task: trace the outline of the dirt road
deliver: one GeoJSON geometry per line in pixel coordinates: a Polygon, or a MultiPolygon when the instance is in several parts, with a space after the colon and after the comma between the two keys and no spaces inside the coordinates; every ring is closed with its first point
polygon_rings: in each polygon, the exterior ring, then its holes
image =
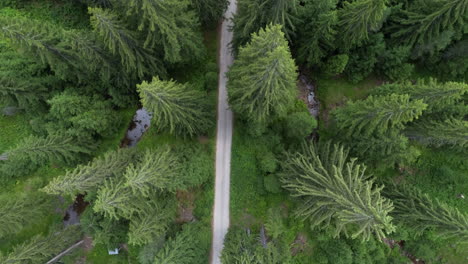
{"type": "Polygon", "coordinates": [[[218,109],[216,153],[216,164],[215,197],[213,219],[213,234],[211,263],[216,264],[221,263],[220,256],[223,246],[224,238],[228,230],[230,217],[229,213],[230,191],[230,169],[231,151],[232,135],[233,117],[227,101],[227,91],[226,87],[227,79],[225,75],[233,60],[229,47],[232,37],[232,32],[228,31],[232,23],[231,19],[237,8],[237,4],[236,0],[230,0],[230,4],[225,14],[225,19],[222,24],[221,32],[219,65],[220,65],[218,96],[218,109]]]}

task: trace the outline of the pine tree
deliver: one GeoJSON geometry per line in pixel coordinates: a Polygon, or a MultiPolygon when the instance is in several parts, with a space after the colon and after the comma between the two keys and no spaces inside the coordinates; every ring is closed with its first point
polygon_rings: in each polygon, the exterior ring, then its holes
{"type": "Polygon", "coordinates": [[[457,148],[463,151],[468,147],[468,121],[455,119],[448,119],[444,121],[425,121],[418,123],[413,127],[408,128],[405,133],[410,139],[415,140],[425,145],[436,147],[448,146],[453,148],[457,148]]]}
{"type": "Polygon", "coordinates": [[[434,229],[437,235],[444,239],[454,239],[463,242],[468,241],[468,215],[461,213],[460,211],[441,202],[436,199],[432,199],[426,194],[421,193],[419,190],[413,188],[401,186],[392,185],[385,188],[384,192],[386,196],[392,200],[395,206],[395,210],[391,214],[395,220],[413,228],[418,234],[422,234],[425,230],[434,229]]]}
{"type": "MultiPolygon", "coordinates": [[[[446,0],[442,1],[435,1],[427,2],[429,5],[424,8],[418,5],[410,6],[409,10],[403,10],[400,15],[394,19],[397,24],[391,28],[393,32],[391,36],[402,40],[410,45],[429,45],[441,38],[446,38],[446,33],[451,31],[451,34],[463,32],[464,25],[468,12],[468,1],[464,0],[446,0]]],[[[446,39],[444,46],[438,48],[441,50],[446,47],[451,41],[446,39]]],[[[430,50],[432,53],[434,50],[430,50]]]]}
{"type": "Polygon", "coordinates": [[[364,100],[354,102],[350,101],[343,107],[337,109],[333,112],[338,128],[347,131],[348,136],[353,135],[362,135],[369,136],[374,132],[383,133],[392,128],[402,129],[405,123],[415,120],[420,116],[427,106],[422,100],[415,100],[411,101],[409,95],[401,95],[391,94],[391,95],[376,97],[370,96],[364,100]]]}
{"type": "Polygon", "coordinates": [[[297,12],[296,10],[298,2],[294,0],[240,0],[238,4],[238,10],[234,18],[234,24],[233,29],[234,35],[232,45],[236,51],[242,46],[248,43],[252,34],[256,32],[270,24],[277,24],[281,25],[288,39],[290,39],[294,33],[294,29],[295,27],[293,21],[297,20],[295,16],[297,12]]]}
{"type": "Polygon", "coordinates": [[[339,21],[338,25],[340,29],[340,35],[342,44],[345,49],[349,49],[353,47],[361,45],[364,41],[369,39],[369,32],[379,30],[383,22],[386,5],[387,0],[359,0],[351,2],[344,2],[343,8],[339,10],[339,21]]]}
{"type": "Polygon", "coordinates": [[[138,158],[134,149],[120,149],[117,151],[111,151],[106,153],[101,157],[96,158],[91,162],[85,165],[80,165],[74,169],[69,171],[64,175],[58,177],[51,180],[47,186],[43,188],[44,192],[55,195],[64,194],[72,196],[81,193],[87,193],[94,192],[100,185],[104,183],[106,179],[120,177],[124,172],[128,165],[138,158]]]}
{"type": "Polygon", "coordinates": [[[464,95],[468,93],[468,84],[459,82],[452,82],[440,83],[433,79],[426,80],[420,79],[414,84],[410,82],[406,82],[387,84],[380,86],[373,90],[373,94],[378,95],[386,95],[394,93],[399,94],[408,94],[414,100],[422,99],[428,106],[426,112],[446,112],[447,109],[457,104],[462,100],[464,95]]]}
{"type": "Polygon", "coordinates": [[[280,117],[285,115],[290,107],[296,95],[297,88],[296,87],[297,69],[291,56],[286,39],[279,25],[269,25],[265,29],[261,29],[258,33],[254,33],[250,43],[240,49],[238,58],[231,67],[228,73],[228,87],[229,101],[231,106],[235,112],[240,114],[245,119],[250,119],[256,122],[262,123],[273,117],[280,117]]]}
{"type": "Polygon", "coordinates": [[[76,141],[74,138],[59,134],[52,134],[44,138],[33,136],[27,137],[14,148],[0,155],[0,168],[3,173],[8,176],[16,176],[22,174],[28,173],[36,169],[41,165],[45,165],[52,162],[56,162],[70,164],[74,162],[80,158],[80,156],[87,155],[91,153],[89,145],[83,145],[76,141]]]}
{"type": "Polygon", "coordinates": [[[7,255],[3,257],[0,254],[0,263],[5,264],[26,264],[45,263],[51,258],[66,248],[70,246],[78,240],[81,233],[78,226],[69,226],[63,230],[56,232],[52,232],[45,237],[40,235],[35,236],[31,239],[17,246],[7,255]]]}
{"type": "Polygon", "coordinates": [[[141,162],[135,165],[131,164],[127,169],[125,173],[126,182],[125,185],[130,188],[135,195],[141,195],[147,197],[149,196],[151,191],[155,189],[162,191],[169,191],[173,192],[181,186],[181,181],[177,167],[181,165],[177,161],[176,157],[171,153],[169,149],[161,150],[155,151],[147,150],[141,160],[141,162]]]}
{"type": "Polygon", "coordinates": [[[32,78],[25,81],[15,80],[12,76],[6,77],[0,76],[0,104],[13,105],[27,110],[36,109],[38,105],[43,105],[44,101],[47,96],[48,89],[41,84],[39,78],[32,78]]]}
{"type": "Polygon", "coordinates": [[[18,232],[23,228],[28,225],[33,224],[36,220],[44,215],[46,208],[45,204],[46,200],[42,197],[36,195],[31,197],[7,197],[0,199],[0,238],[1,238],[9,234],[14,234],[18,232]]]}
{"type": "Polygon", "coordinates": [[[189,264],[194,263],[198,254],[197,250],[198,242],[196,238],[197,236],[195,228],[186,227],[184,230],[177,234],[174,238],[170,238],[165,244],[164,248],[159,251],[154,261],[155,264],[177,263],[178,264],[189,264]]]}
{"type": "Polygon", "coordinates": [[[368,240],[374,234],[379,240],[395,230],[389,215],[393,208],[392,203],[380,195],[381,187],[376,187],[365,171],[367,167],[356,163],[355,159],[348,159],[348,151],[338,145],[333,145],[329,142],[316,145],[312,144],[303,146],[303,153],[289,153],[283,165],[284,170],[282,176],[283,187],[290,191],[293,197],[301,197],[303,201],[297,213],[299,217],[310,220],[312,226],[317,226],[322,224],[327,226],[334,222],[336,236],[342,233],[353,238],[359,237],[364,240],[368,240]]]}
{"type": "Polygon", "coordinates": [[[298,55],[296,57],[299,62],[306,63],[310,66],[315,66],[321,64],[322,60],[332,51],[335,49],[336,28],[338,21],[338,15],[336,9],[336,0],[309,0],[304,2],[304,7],[300,9],[299,17],[300,21],[297,28],[301,29],[297,34],[297,39],[294,43],[297,48],[298,55]]]}
{"type": "Polygon", "coordinates": [[[136,17],[139,24],[137,29],[145,31],[147,35],[145,43],[145,47],[153,48],[160,45],[164,50],[164,59],[170,63],[174,63],[197,59],[203,55],[204,49],[201,36],[199,30],[199,22],[194,12],[189,9],[190,2],[188,0],[170,1],[138,0],[119,1],[127,10],[127,14],[136,17]]]}
{"type": "Polygon", "coordinates": [[[148,110],[154,114],[153,121],[159,129],[167,130],[172,134],[194,136],[198,134],[206,132],[212,125],[211,116],[206,96],[202,92],[196,91],[192,89],[188,89],[188,84],[179,84],[174,81],[161,81],[158,77],[154,77],[152,82],[144,82],[136,87],[140,95],[143,106],[148,110]]]}
{"type": "Polygon", "coordinates": [[[142,77],[147,74],[151,75],[156,74],[163,74],[164,72],[161,66],[161,62],[149,51],[143,48],[140,44],[135,34],[126,28],[122,21],[115,15],[108,10],[104,10],[99,8],[90,8],[89,12],[91,15],[91,23],[95,31],[103,40],[103,41],[112,54],[119,55],[121,59],[121,63],[128,73],[136,72],[138,77],[142,77]]]}

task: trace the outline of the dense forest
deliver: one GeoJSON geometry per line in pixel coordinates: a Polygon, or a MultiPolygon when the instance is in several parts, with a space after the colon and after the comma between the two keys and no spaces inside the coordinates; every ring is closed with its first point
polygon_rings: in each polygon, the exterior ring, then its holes
{"type": "Polygon", "coordinates": [[[226,73],[228,100],[234,115],[230,184],[230,224],[221,256],[223,264],[468,263],[468,12],[468,0],[75,0],[0,0],[0,263],[17,264],[45,263],[72,246],[56,263],[88,263],[197,264],[210,262],[215,179],[215,160],[221,24],[230,1],[238,5],[231,22],[233,62],[226,73]],[[151,118],[150,124],[144,124],[137,117],[142,110],[151,118]],[[129,136],[135,128],[142,129],[136,139],[129,136]]]}

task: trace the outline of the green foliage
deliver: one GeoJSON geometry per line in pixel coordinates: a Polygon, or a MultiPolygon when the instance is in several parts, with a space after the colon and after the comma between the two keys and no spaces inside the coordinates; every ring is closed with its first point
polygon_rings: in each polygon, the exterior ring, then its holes
{"type": "Polygon", "coordinates": [[[395,209],[392,213],[396,221],[403,223],[416,230],[417,234],[421,234],[427,230],[434,229],[439,236],[444,239],[454,239],[460,242],[466,242],[468,237],[468,215],[462,213],[455,208],[450,207],[445,204],[440,202],[436,199],[432,199],[427,195],[420,192],[420,191],[410,187],[405,187],[393,185],[388,187],[385,191],[385,195],[394,201],[395,209]]]}
{"type": "Polygon", "coordinates": [[[266,173],[270,173],[275,172],[278,166],[278,162],[275,156],[272,152],[268,151],[267,151],[256,157],[258,158],[258,162],[259,168],[262,172],[266,173]]]}
{"type": "Polygon", "coordinates": [[[160,65],[162,63],[148,50],[144,49],[133,32],[132,32],[126,28],[122,21],[119,20],[117,16],[109,11],[98,8],[90,8],[89,10],[91,17],[91,23],[95,31],[102,39],[105,44],[112,54],[119,55],[121,59],[121,63],[128,73],[136,73],[140,78],[147,74],[151,75],[164,73],[160,65]]]}
{"type": "Polygon", "coordinates": [[[266,176],[265,176],[263,180],[264,182],[264,186],[265,190],[271,193],[276,194],[281,192],[281,184],[279,181],[277,176],[273,174],[271,174],[266,176]]]}
{"type": "Polygon", "coordinates": [[[14,234],[19,232],[22,228],[35,222],[36,219],[44,216],[46,208],[46,201],[43,197],[35,195],[31,197],[0,197],[0,215],[2,216],[0,219],[0,238],[1,238],[9,234],[14,234]]]}
{"type": "Polygon", "coordinates": [[[228,7],[229,1],[225,0],[191,0],[191,4],[197,12],[200,20],[203,26],[208,27],[212,27],[216,26],[216,23],[222,18],[224,13],[228,7]]]}
{"type": "Polygon", "coordinates": [[[311,134],[316,127],[317,129],[317,120],[308,112],[298,112],[292,114],[288,116],[285,123],[285,127],[286,137],[292,140],[300,141],[304,140],[307,136],[311,134]]]}
{"type": "Polygon", "coordinates": [[[288,153],[284,162],[282,176],[283,187],[290,191],[292,196],[302,198],[302,202],[297,213],[298,216],[304,219],[309,219],[313,227],[318,225],[327,226],[331,224],[335,224],[335,237],[342,233],[353,238],[359,237],[363,240],[369,240],[373,234],[379,239],[384,238],[395,229],[391,222],[391,218],[388,214],[392,211],[393,207],[391,202],[380,195],[381,187],[375,186],[373,182],[365,172],[366,167],[356,163],[354,159],[348,159],[348,151],[338,145],[333,145],[329,142],[317,144],[303,145],[303,153],[288,153]]]}
{"type": "Polygon", "coordinates": [[[182,165],[178,163],[176,157],[171,153],[169,149],[159,149],[158,151],[148,150],[144,153],[139,163],[135,165],[131,164],[128,166],[124,176],[126,180],[125,186],[131,189],[135,196],[139,195],[147,197],[150,195],[150,191],[155,189],[160,190],[165,190],[173,192],[180,188],[182,184],[179,175],[180,175],[178,167],[182,165]]]}
{"type": "Polygon", "coordinates": [[[141,212],[141,208],[136,207],[133,205],[138,204],[141,206],[145,206],[145,203],[138,203],[142,201],[137,201],[136,198],[128,187],[124,186],[125,183],[110,179],[106,181],[101,187],[98,192],[96,200],[93,207],[94,212],[103,214],[107,218],[118,220],[122,218],[122,217],[127,218],[131,217],[133,214],[141,212]]]}
{"type": "Polygon", "coordinates": [[[420,122],[406,131],[406,135],[412,140],[416,140],[424,145],[428,146],[439,147],[446,146],[464,151],[468,145],[468,121],[453,119],[448,119],[442,122],[432,121],[420,122]]]}
{"type": "Polygon", "coordinates": [[[427,106],[422,100],[416,100],[410,101],[410,95],[403,95],[391,94],[391,95],[375,97],[371,96],[364,100],[354,102],[350,101],[343,107],[336,109],[333,113],[337,123],[338,128],[346,131],[347,135],[360,135],[369,136],[374,132],[383,133],[393,128],[402,129],[405,123],[415,120],[420,116],[427,106]]]}
{"type": "Polygon", "coordinates": [[[242,46],[248,43],[252,34],[269,25],[270,24],[276,24],[281,25],[289,40],[294,33],[295,26],[293,22],[297,19],[295,16],[297,12],[298,1],[282,0],[242,0],[238,2],[238,9],[234,18],[234,24],[233,29],[234,35],[232,45],[235,51],[236,51],[242,46]]]}
{"type": "Polygon", "coordinates": [[[50,163],[61,163],[70,164],[76,161],[81,157],[90,154],[90,147],[84,146],[71,137],[59,134],[53,134],[44,138],[33,136],[26,137],[14,148],[7,151],[0,156],[0,170],[4,176],[8,176],[10,177],[28,173],[43,165],[46,165],[50,163]]]}
{"type": "Polygon", "coordinates": [[[17,264],[27,264],[44,263],[67,247],[68,247],[78,240],[80,233],[77,226],[71,226],[59,232],[53,232],[45,237],[39,235],[24,243],[16,246],[9,254],[2,257],[0,254],[0,263],[17,264]]]}
{"type": "Polygon", "coordinates": [[[140,95],[143,106],[154,114],[153,121],[158,128],[166,130],[173,134],[188,136],[194,136],[205,132],[213,125],[211,115],[209,111],[209,105],[205,95],[203,93],[189,89],[187,84],[179,84],[174,81],[161,81],[158,77],[154,77],[152,82],[144,82],[136,87],[140,95]]]}
{"type": "Polygon", "coordinates": [[[468,85],[460,82],[451,82],[441,83],[434,79],[425,80],[419,79],[416,83],[406,82],[387,84],[377,87],[373,90],[373,94],[377,95],[402,94],[408,94],[414,100],[422,100],[429,105],[425,111],[430,113],[433,112],[442,113],[453,112],[450,111],[452,107],[460,103],[464,95],[468,93],[468,85]]]}
{"type": "Polygon", "coordinates": [[[60,194],[75,195],[81,193],[94,193],[100,185],[104,183],[106,179],[119,177],[125,172],[125,168],[135,160],[138,160],[137,156],[134,149],[119,149],[121,150],[107,152],[101,157],[96,158],[91,162],[85,165],[80,165],[73,170],[69,170],[66,174],[53,179],[49,183],[43,190],[45,193],[58,195],[60,194]]]}
{"type": "Polygon", "coordinates": [[[299,9],[298,16],[299,17],[296,28],[300,29],[297,33],[297,39],[294,44],[297,45],[297,60],[301,63],[305,63],[309,66],[315,66],[321,64],[323,58],[327,56],[329,52],[333,51],[335,47],[335,38],[337,31],[335,28],[338,22],[338,15],[336,9],[335,11],[337,0],[308,0],[304,2],[304,7],[299,9]]]}
{"type": "Polygon", "coordinates": [[[235,60],[228,73],[228,87],[229,101],[234,112],[238,113],[242,118],[261,123],[268,122],[271,118],[284,116],[292,105],[297,91],[296,85],[297,69],[291,56],[286,39],[281,31],[281,26],[277,25],[269,25],[269,26],[252,35],[252,40],[245,47],[241,47],[237,60],[235,60]]]}
{"type": "Polygon", "coordinates": [[[356,46],[360,46],[365,41],[369,39],[368,31],[375,31],[379,30],[383,22],[386,5],[387,0],[356,0],[358,1],[346,2],[343,3],[343,8],[339,10],[339,21],[338,25],[340,29],[339,35],[341,39],[342,47],[346,50],[356,46]]]}
{"type": "Polygon", "coordinates": [[[336,55],[328,58],[328,59],[325,63],[324,68],[323,66],[323,71],[326,76],[334,76],[339,74],[343,72],[348,62],[349,58],[350,57],[346,54],[339,54],[341,55],[336,55]]]}
{"type": "Polygon", "coordinates": [[[437,1],[423,2],[427,5],[423,9],[417,2],[411,6],[408,10],[401,11],[393,20],[398,24],[394,26],[394,31],[391,38],[401,39],[412,46],[416,45],[420,55],[425,51],[432,52],[445,48],[450,42],[450,40],[454,34],[458,34],[466,30],[464,24],[468,10],[468,2],[465,0],[448,0],[444,1],[437,1]],[[444,40],[442,45],[438,47],[434,43],[439,42],[448,36],[449,40],[444,40]]]}
{"type": "Polygon", "coordinates": [[[128,240],[130,244],[137,245],[143,245],[153,241],[154,239],[164,235],[166,232],[171,221],[174,216],[174,210],[170,206],[162,207],[161,205],[153,203],[142,213],[131,218],[128,235],[129,239],[128,240]]]}
{"type": "Polygon", "coordinates": [[[91,208],[84,211],[84,213],[80,215],[80,224],[85,234],[92,236],[93,240],[93,245],[97,245],[102,244],[107,248],[114,248],[119,246],[122,241],[125,241],[127,234],[128,229],[128,225],[127,220],[115,220],[105,217],[100,214],[95,214],[91,208]]]}
{"type": "Polygon", "coordinates": [[[119,120],[117,118],[117,114],[112,108],[110,101],[105,101],[97,95],[92,96],[79,95],[70,91],[66,91],[56,95],[46,102],[50,105],[49,113],[46,117],[49,122],[43,127],[50,133],[57,131],[66,131],[65,133],[71,136],[81,139],[90,141],[94,138],[99,136],[104,137],[108,137],[114,134],[119,126],[119,120]]]}
{"type": "Polygon", "coordinates": [[[214,178],[214,171],[213,154],[211,148],[204,148],[198,145],[190,144],[181,144],[180,146],[174,149],[173,155],[177,156],[179,167],[177,168],[178,174],[174,177],[178,177],[174,181],[181,181],[180,189],[187,189],[193,187],[199,186],[209,180],[214,178]]]}
{"type": "Polygon", "coordinates": [[[279,238],[285,231],[285,225],[283,221],[280,209],[276,208],[269,208],[267,214],[268,217],[266,222],[265,225],[266,230],[268,235],[275,239],[279,238]]]}
{"type": "Polygon", "coordinates": [[[350,81],[356,83],[364,79],[370,75],[374,69],[379,57],[385,50],[385,44],[383,38],[383,34],[379,33],[370,36],[363,46],[350,51],[349,61],[345,70],[345,73],[350,81]]]}
{"type": "Polygon", "coordinates": [[[200,254],[205,254],[200,251],[200,245],[197,240],[198,235],[197,234],[197,228],[193,226],[188,225],[180,232],[173,238],[168,239],[163,249],[158,252],[153,263],[156,264],[160,264],[173,263],[184,264],[199,263],[195,261],[200,260],[200,254]]]}
{"type": "Polygon", "coordinates": [[[407,62],[409,58],[410,52],[410,48],[406,46],[398,46],[390,49],[386,49],[378,58],[379,61],[376,65],[376,70],[382,75],[393,81],[400,80],[408,80],[412,76],[414,69],[414,65],[407,62]]]}
{"type": "Polygon", "coordinates": [[[199,59],[205,52],[203,47],[201,34],[199,32],[199,22],[195,13],[189,8],[190,4],[189,0],[169,1],[137,0],[131,0],[127,1],[119,1],[119,4],[125,9],[128,16],[132,16],[137,20],[138,26],[138,30],[142,31],[146,34],[145,47],[151,48],[160,47],[164,50],[164,59],[170,63],[185,62],[199,59]]]}

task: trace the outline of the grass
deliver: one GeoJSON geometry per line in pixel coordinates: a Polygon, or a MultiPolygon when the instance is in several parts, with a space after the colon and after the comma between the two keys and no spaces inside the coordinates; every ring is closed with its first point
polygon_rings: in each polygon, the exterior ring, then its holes
{"type": "Polygon", "coordinates": [[[11,148],[12,148],[24,138],[32,134],[29,124],[29,120],[24,115],[6,116],[0,115],[0,153],[2,153],[11,148]]]}

